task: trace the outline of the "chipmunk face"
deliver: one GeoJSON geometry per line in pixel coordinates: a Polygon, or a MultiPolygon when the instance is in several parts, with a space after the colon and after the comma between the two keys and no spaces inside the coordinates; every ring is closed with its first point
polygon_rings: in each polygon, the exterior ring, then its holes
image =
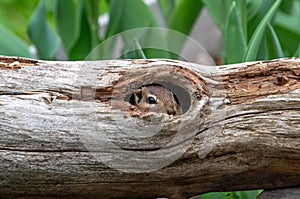
{"type": "Polygon", "coordinates": [[[138,107],[141,110],[146,112],[150,111],[151,112],[166,113],[170,115],[177,115],[182,113],[181,108],[177,99],[173,92],[171,91],[167,88],[163,86],[156,84],[151,84],[153,85],[144,86],[134,91],[133,95],[132,96],[131,103],[138,107]]]}

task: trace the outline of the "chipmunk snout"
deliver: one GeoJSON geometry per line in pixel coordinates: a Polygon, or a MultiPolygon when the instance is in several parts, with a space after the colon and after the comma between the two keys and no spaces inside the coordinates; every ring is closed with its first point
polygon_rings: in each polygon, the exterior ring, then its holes
{"type": "Polygon", "coordinates": [[[134,105],[138,107],[141,111],[150,112],[154,112],[165,113],[171,115],[176,115],[181,114],[182,111],[179,103],[174,93],[169,89],[164,86],[157,84],[153,84],[149,85],[143,86],[135,90],[132,95],[129,102],[134,105]]]}

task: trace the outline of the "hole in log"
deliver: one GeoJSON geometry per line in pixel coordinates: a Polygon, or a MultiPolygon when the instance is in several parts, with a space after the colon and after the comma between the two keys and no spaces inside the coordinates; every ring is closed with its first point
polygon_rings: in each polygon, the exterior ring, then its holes
{"type": "Polygon", "coordinates": [[[166,113],[170,115],[179,115],[185,113],[190,107],[191,103],[191,99],[189,94],[186,90],[179,86],[166,82],[160,82],[144,85],[135,90],[131,93],[127,95],[124,100],[137,107],[143,111],[158,112],[162,112],[166,113]]]}
{"type": "Polygon", "coordinates": [[[131,68],[122,74],[122,77],[113,85],[111,98],[110,102],[113,109],[118,109],[129,114],[130,116],[137,117],[147,118],[153,115],[147,113],[164,113],[175,116],[188,113],[192,114],[191,110],[197,108],[199,101],[209,94],[204,80],[193,71],[192,71],[187,68],[179,66],[159,64],[157,65],[137,68],[135,67],[131,68]],[[147,97],[142,94],[151,89],[151,92],[146,92],[148,93],[147,97]],[[181,111],[177,110],[176,105],[180,107],[181,111]],[[161,87],[159,89],[150,87],[161,87]],[[172,105],[170,106],[163,106],[166,104],[172,105]],[[170,96],[165,96],[167,92],[170,96]]]}

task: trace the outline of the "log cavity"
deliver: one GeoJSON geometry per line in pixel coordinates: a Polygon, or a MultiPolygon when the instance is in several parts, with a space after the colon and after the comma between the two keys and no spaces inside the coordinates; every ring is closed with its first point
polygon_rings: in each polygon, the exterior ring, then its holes
{"type": "MultiPolygon", "coordinates": [[[[168,89],[162,89],[161,93],[162,92],[171,92],[173,95],[173,101],[169,101],[169,103],[175,102],[173,103],[177,103],[181,110],[181,111],[180,115],[188,111],[191,105],[191,99],[189,94],[185,89],[180,86],[172,84],[173,83],[163,82],[156,82],[158,83],[146,84],[148,85],[143,85],[129,94],[125,96],[124,101],[128,102],[133,105],[135,106],[137,105],[137,101],[141,99],[143,97],[141,96],[137,96],[140,94],[144,94],[141,92],[137,93],[137,91],[142,91],[143,86],[146,89],[152,86],[163,87],[168,89]]],[[[150,104],[154,104],[157,103],[151,96],[146,103],[150,104]],[[150,101],[153,100],[155,101],[150,101]]],[[[172,113],[167,113],[170,114],[174,114],[172,113]]]]}
{"type": "Polygon", "coordinates": [[[180,114],[175,113],[169,110],[164,113],[171,115],[175,115],[185,114],[197,107],[202,99],[209,95],[209,92],[204,79],[197,73],[184,65],[177,65],[167,64],[163,62],[160,62],[156,64],[145,62],[123,68],[115,67],[108,67],[103,75],[99,75],[93,85],[97,85],[97,81],[109,81],[103,85],[105,86],[93,87],[89,86],[81,87],[81,91],[76,98],[82,100],[91,100],[95,99],[96,101],[110,105],[113,110],[119,110],[125,113],[126,117],[129,116],[145,118],[154,114],[147,114],[152,112],[161,112],[152,110],[142,110],[133,103],[131,99],[134,92],[139,89],[145,86],[157,84],[163,86],[172,92],[179,103],[181,108],[180,114]]]}
{"type": "Polygon", "coordinates": [[[142,117],[147,116],[149,112],[160,112],[159,109],[155,110],[147,108],[143,110],[132,102],[132,96],[135,91],[145,86],[154,85],[160,85],[170,90],[176,97],[181,107],[181,113],[178,114],[168,110],[164,113],[171,115],[178,115],[187,113],[195,107],[201,99],[208,95],[207,87],[204,80],[196,73],[185,66],[180,66],[160,63],[156,65],[151,64],[151,68],[148,64],[137,65],[140,67],[135,67],[133,66],[125,71],[123,71],[121,77],[113,83],[111,99],[110,101],[113,109],[118,109],[128,113],[132,116],[142,117]]]}

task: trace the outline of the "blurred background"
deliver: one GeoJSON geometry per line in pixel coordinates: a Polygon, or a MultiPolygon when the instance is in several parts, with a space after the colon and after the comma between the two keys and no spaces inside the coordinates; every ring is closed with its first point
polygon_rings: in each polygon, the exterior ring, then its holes
{"type": "Polygon", "coordinates": [[[178,59],[210,65],[218,64],[226,64],[257,60],[263,60],[284,57],[299,57],[300,51],[300,0],[224,0],[220,1],[198,0],[67,0],[1,0],[0,7],[0,54],[35,58],[47,60],[70,60],[135,58],[165,58],[178,59]]]}
{"type": "MultiPolygon", "coordinates": [[[[259,60],[265,60],[286,57],[300,57],[300,0],[149,0],[0,0],[0,55],[18,56],[48,60],[90,60],[132,58],[130,59],[161,58],[178,59],[208,65],[217,65],[259,60]]],[[[223,199],[254,199],[262,190],[251,191],[212,193],[200,195],[204,199],[216,198],[223,199]]]]}

